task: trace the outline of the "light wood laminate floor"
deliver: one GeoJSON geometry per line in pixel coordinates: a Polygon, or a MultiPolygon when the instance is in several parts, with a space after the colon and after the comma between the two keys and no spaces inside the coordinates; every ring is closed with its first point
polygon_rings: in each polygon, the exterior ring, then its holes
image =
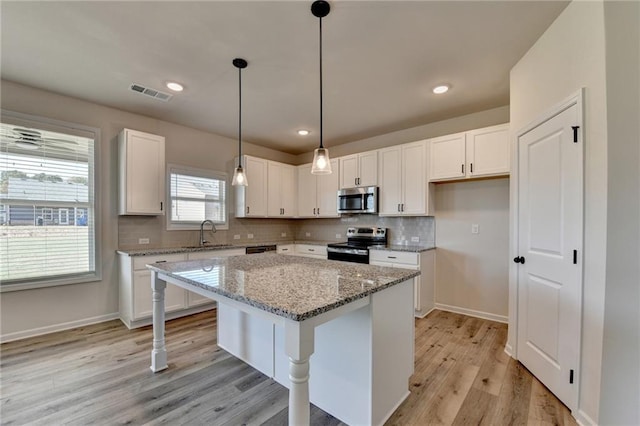
{"type": "MultiPolygon", "coordinates": [[[[288,394],[286,389],[217,347],[215,310],[168,322],[166,335],[169,360],[169,370],[155,374],[149,370],[152,335],[150,327],[129,331],[118,320],[0,345],[0,420],[2,425],[91,425],[129,424],[134,425],[238,425],[245,424],[286,425],[288,394]]],[[[387,425],[526,425],[576,425],[569,411],[523,367],[503,352],[507,325],[435,310],[426,318],[416,321],[416,370],[410,384],[411,394],[388,421],[387,425]]],[[[312,425],[339,425],[343,423],[312,406],[312,425]]]]}

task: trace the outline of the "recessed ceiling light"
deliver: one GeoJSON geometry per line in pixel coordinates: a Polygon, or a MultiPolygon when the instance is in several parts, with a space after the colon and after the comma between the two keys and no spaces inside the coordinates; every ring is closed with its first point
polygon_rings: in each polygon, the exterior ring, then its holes
{"type": "Polygon", "coordinates": [[[445,93],[449,90],[449,86],[447,85],[440,85],[433,88],[433,93],[437,94],[441,94],[445,93]]]}
{"type": "Polygon", "coordinates": [[[180,84],[175,82],[169,82],[166,84],[167,88],[168,88],[173,91],[179,92],[183,91],[184,87],[180,84]]]}
{"type": "Polygon", "coordinates": [[[303,129],[301,129],[297,131],[298,134],[302,136],[304,136],[309,135],[310,131],[303,129]]]}

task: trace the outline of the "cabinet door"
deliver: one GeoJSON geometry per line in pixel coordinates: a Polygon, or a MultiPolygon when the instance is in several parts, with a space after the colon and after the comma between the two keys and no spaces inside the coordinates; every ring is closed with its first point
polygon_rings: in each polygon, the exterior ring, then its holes
{"type": "Polygon", "coordinates": [[[378,151],[372,151],[360,154],[358,157],[359,166],[358,164],[359,175],[358,186],[376,186],[378,183],[378,151]]]}
{"type": "Polygon", "coordinates": [[[119,137],[120,161],[120,203],[119,214],[152,215],[164,215],[165,199],[165,137],[136,131],[124,128],[119,137]]]}
{"type": "Polygon", "coordinates": [[[509,137],[509,125],[500,125],[467,132],[467,165],[468,175],[472,177],[509,174],[510,170],[509,137]]]}
{"type": "Polygon", "coordinates": [[[339,159],[340,187],[341,189],[348,188],[352,188],[357,186],[358,170],[358,154],[346,156],[339,159]]]}
{"type": "Polygon", "coordinates": [[[311,175],[311,163],[297,167],[298,185],[298,217],[315,217],[317,207],[316,200],[317,191],[316,184],[316,175],[311,175]]]}
{"type": "Polygon", "coordinates": [[[319,217],[338,217],[337,208],[337,193],[339,185],[338,161],[335,159],[331,161],[331,166],[334,171],[333,173],[326,175],[317,175],[317,204],[319,211],[319,217]]]}
{"type": "MultiPolygon", "coordinates": [[[[133,321],[152,316],[152,301],[151,278],[151,272],[148,270],[137,270],[133,272],[133,321]]],[[[170,312],[183,309],[185,308],[185,290],[177,286],[167,283],[165,291],[165,311],[170,312]]]]}
{"type": "Polygon", "coordinates": [[[282,217],[295,217],[297,214],[297,192],[296,171],[296,167],[282,164],[281,167],[281,187],[279,188],[283,212],[282,217]]]}
{"type": "Polygon", "coordinates": [[[432,181],[465,178],[465,165],[466,161],[465,156],[465,132],[436,138],[429,140],[429,147],[430,151],[429,162],[429,180],[432,181]]]}
{"type": "Polygon", "coordinates": [[[282,210],[281,193],[282,195],[282,169],[281,164],[275,162],[269,161],[267,167],[268,171],[267,182],[267,206],[268,204],[267,213],[268,217],[280,217],[283,215],[282,210]]]}
{"type": "Polygon", "coordinates": [[[425,141],[412,144],[402,145],[402,166],[401,170],[402,178],[402,190],[401,213],[404,215],[421,215],[426,214],[426,193],[427,187],[426,166],[425,162],[426,152],[425,141]]]}
{"type": "Polygon", "coordinates": [[[245,215],[248,217],[263,217],[267,216],[267,161],[256,157],[245,156],[245,163],[248,185],[245,189],[245,215]]]}
{"type": "Polygon", "coordinates": [[[402,177],[401,168],[401,147],[393,147],[391,148],[383,149],[379,151],[379,166],[378,170],[379,174],[379,215],[400,215],[401,193],[401,181],[402,177]]]}

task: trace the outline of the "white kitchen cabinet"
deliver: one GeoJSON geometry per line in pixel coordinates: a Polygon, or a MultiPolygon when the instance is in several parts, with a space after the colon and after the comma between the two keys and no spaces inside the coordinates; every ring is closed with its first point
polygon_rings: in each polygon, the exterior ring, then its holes
{"type": "Polygon", "coordinates": [[[506,175],[510,174],[509,133],[509,124],[504,124],[431,139],[429,141],[429,181],[433,182],[481,177],[506,175]]]}
{"type": "MultiPolygon", "coordinates": [[[[130,329],[151,323],[152,309],[151,274],[145,265],[158,262],[186,261],[186,254],[177,254],[162,256],[149,256],[131,257],[125,254],[120,254],[119,289],[119,302],[120,318],[130,329]]],[[[165,310],[169,313],[181,310],[186,308],[186,299],[185,290],[168,283],[165,292],[165,310]]]]}
{"type": "MultiPolygon", "coordinates": [[[[209,251],[193,252],[188,254],[188,260],[210,259],[216,257],[224,257],[240,255],[245,255],[245,249],[241,248],[232,248],[234,249],[214,250],[209,251]]],[[[191,307],[210,304],[213,302],[211,299],[193,292],[187,291],[185,290],[187,294],[187,307],[191,308],[191,307]]]]}
{"type": "Polygon", "coordinates": [[[294,255],[295,253],[295,244],[278,244],[276,250],[278,254],[290,255],[294,255]]]}
{"type": "Polygon", "coordinates": [[[419,317],[423,317],[433,310],[435,305],[434,297],[435,277],[435,250],[429,250],[421,252],[409,252],[386,250],[370,250],[370,264],[374,265],[417,270],[421,270],[421,275],[414,279],[414,304],[415,316],[419,317]]]}
{"type": "Polygon", "coordinates": [[[327,245],[300,244],[296,243],[295,246],[295,254],[299,256],[315,258],[327,259],[327,245]]]}
{"type": "Polygon", "coordinates": [[[268,204],[267,215],[270,217],[277,217],[288,218],[295,217],[297,213],[297,202],[296,168],[293,166],[268,160],[267,168],[268,172],[267,185],[268,189],[267,196],[267,206],[268,204]]]}
{"type": "Polygon", "coordinates": [[[335,159],[330,161],[333,173],[326,175],[315,175],[311,174],[311,164],[306,164],[297,167],[298,187],[298,217],[339,217],[337,210],[337,194],[339,183],[338,160],[335,159]]]}
{"type": "Polygon", "coordinates": [[[421,141],[378,150],[379,168],[378,167],[380,192],[379,199],[379,216],[423,216],[432,214],[432,192],[427,182],[426,165],[426,141],[421,141]]]}
{"type": "MultiPolygon", "coordinates": [[[[267,217],[267,190],[268,162],[267,160],[245,155],[242,162],[247,178],[248,186],[235,186],[236,208],[235,215],[240,218],[251,217],[267,217]]],[[[234,163],[237,164],[237,158],[234,163]]]]}
{"type": "Polygon", "coordinates": [[[118,215],[164,215],[165,207],[165,137],[129,129],[123,129],[118,135],[119,177],[119,196],[118,215]]]}
{"type": "Polygon", "coordinates": [[[370,151],[368,152],[355,154],[339,158],[340,174],[340,189],[364,186],[377,186],[378,151],[370,151]]]}

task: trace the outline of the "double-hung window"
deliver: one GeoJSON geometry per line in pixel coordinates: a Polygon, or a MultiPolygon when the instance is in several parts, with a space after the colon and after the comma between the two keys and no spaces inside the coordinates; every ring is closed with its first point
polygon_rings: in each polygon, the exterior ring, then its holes
{"type": "Polygon", "coordinates": [[[227,192],[227,177],[226,173],[180,166],[169,164],[168,169],[168,182],[170,205],[170,209],[167,219],[167,226],[168,230],[191,229],[198,229],[202,220],[212,220],[217,229],[228,229],[227,192]]]}
{"type": "Polygon", "coordinates": [[[100,279],[99,248],[97,244],[96,167],[96,156],[99,133],[98,129],[10,112],[2,111],[0,127],[0,287],[2,291],[93,281],[100,279]]]}

